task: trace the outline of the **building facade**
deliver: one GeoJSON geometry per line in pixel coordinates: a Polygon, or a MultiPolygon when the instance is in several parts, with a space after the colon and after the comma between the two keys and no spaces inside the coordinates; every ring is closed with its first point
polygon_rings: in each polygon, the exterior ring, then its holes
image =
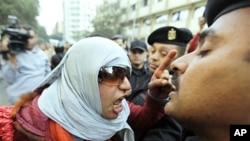
{"type": "Polygon", "coordinates": [[[96,13],[96,0],[63,0],[63,25],[64,29],[63,33],[63,37],[65,41],[75,41],[81,38],[82,36],[82,32],[86,31],[90,31],[89,32],[93,31],[93,27],[91,23],[90,23],[93,18],[95,17],[96,13]]]}
{"type": "Polygon", "coordinates": [[[195,34],[199,29],[198,19],[202,16],[205,8],[206,0],[121,0],[120,3],[120,7],[124,14],[121,17],[121,24],[124,28],[125,34],[129,40],[133,40],[135,38],[141,39],[145,39],[152,31],[160,27],[165,26],[185,27],[190,29],[195,34]]]}

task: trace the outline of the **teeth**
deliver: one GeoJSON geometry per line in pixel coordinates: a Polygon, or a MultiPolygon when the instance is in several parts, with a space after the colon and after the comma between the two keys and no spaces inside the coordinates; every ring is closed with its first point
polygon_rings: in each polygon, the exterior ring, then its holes
{"type": "Polygon", "coordinates": [[[116,102],[112,103],[115,105],[121,105],[121,102],[123,98],[118,99],[116,102]]]}

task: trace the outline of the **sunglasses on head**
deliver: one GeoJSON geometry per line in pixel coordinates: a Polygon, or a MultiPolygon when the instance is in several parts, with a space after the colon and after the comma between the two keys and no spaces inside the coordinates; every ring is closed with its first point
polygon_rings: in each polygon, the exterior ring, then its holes
{"type": "Polygon", "coordinates": [[[125,77],[129,78],[130,74],[130,71],[128,67],[126,68],[119,67],[113,66],[111,67],[101,67],[101,69],[99,71],[98,77],[98,81],[99,83],[103,83],[107,85],[119,85],[123,82],[125,77]]]}

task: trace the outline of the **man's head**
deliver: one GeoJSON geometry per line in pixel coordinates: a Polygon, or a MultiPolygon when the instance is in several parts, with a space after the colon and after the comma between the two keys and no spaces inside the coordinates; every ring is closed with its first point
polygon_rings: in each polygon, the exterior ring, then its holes
{"type": "Polygon", "coordinates": [[[112,40],[122,47],[123,49],[127,50],[127,49],[124,38],[122,35],[118,34],[117,34],[113,36],[112,35],[111,40],[112,40]]]}
{"type": "Polygon", "coordinates": [[[148,44],[152,45],[151,46],[151,48],[149,50],[149,68],[151,72],[154,72],[155,70],[160,64],[166,56],[169,51],[169,50],[174,49],[178,50],[176,58],[184,54],[186,47],[187,43],[192,39],[192,34],[189,29],[183,28],[178,28],[171,26],[166,26],[157,29],[150,34],[148,38],[148,44]]]}
{"type": "Polygon", "coordinates": [[[145,42],[141,40],[136,40],[132,42],[131,43],[131,44],[129,52],[129,56],[131,63],[133,67],[134,68],[139,69],[143,68],[144,64],[144,62],[147,58],[147,46],[145,42]]]}
{"type": "Polygon", "coordinates": [[[28,32],[30,37],[29,37],[27,41],[26,48],[28,50],[32,50],[33,48],[37,43],[38,39],[36,34],[33,28],[34,27],[32,27],[29,25],[22,25],[21,28],[21,30],[24,30],[28,32]]]}
{"type": "Polygon", "coordinates": [[[250,124],[250,101],[250,86],[249,88],[250,80],[249,74],[250,70],[250,49],[249,44],[250,30],[249,26],[250,22],[249,16],[250,12],[250,1],[238,0],[229,1],[225,0],[208,0],[206,11],[206,19],[209,25],[208,29],[201,33],[198,46],[196,50],[179,58],[172,63],[171,67],[174,72],[176,80],[174,80],[178,90],[170,94],[171,101],[165,105],[165,112],[174,117],[186,127],[194,131],[203,140],[229,140],[229,126],[232,124],[250,124]]]}

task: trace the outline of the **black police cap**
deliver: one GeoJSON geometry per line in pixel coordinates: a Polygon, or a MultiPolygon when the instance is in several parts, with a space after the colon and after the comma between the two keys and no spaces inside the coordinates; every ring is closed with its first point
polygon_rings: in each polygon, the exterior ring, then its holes
{"type": "Polygon", "coordinates": [[[182,47],[186,47],[186,46],[190,40],[191,40],[193,36],[190,30],[186,28],[178,28],[171,26],[166,26],[157,29],[150,34],[147,40],[148,42],[148,44],[153,45],[153,43],[157,42],[167,44],[172,44],[177,45],[182,47]]]}
{"type": "Polygon", "coordinates": [[[139,49],[143,51],[147,51],[147,46],[145,42],[141,40],[136,40],[132,42],[131,43],[130,50],[133,51],[131,50],[139,49]]]}
{"type": "Polygon", "coordinates": [[[207,2],[205,12],[205,16],[208,26],[211,26],[216,19],[217,19],[224,14],[228,13],[229,12],[237,9],[246,7],[250,6],[250,0],[207,0],[207,2]]]}

